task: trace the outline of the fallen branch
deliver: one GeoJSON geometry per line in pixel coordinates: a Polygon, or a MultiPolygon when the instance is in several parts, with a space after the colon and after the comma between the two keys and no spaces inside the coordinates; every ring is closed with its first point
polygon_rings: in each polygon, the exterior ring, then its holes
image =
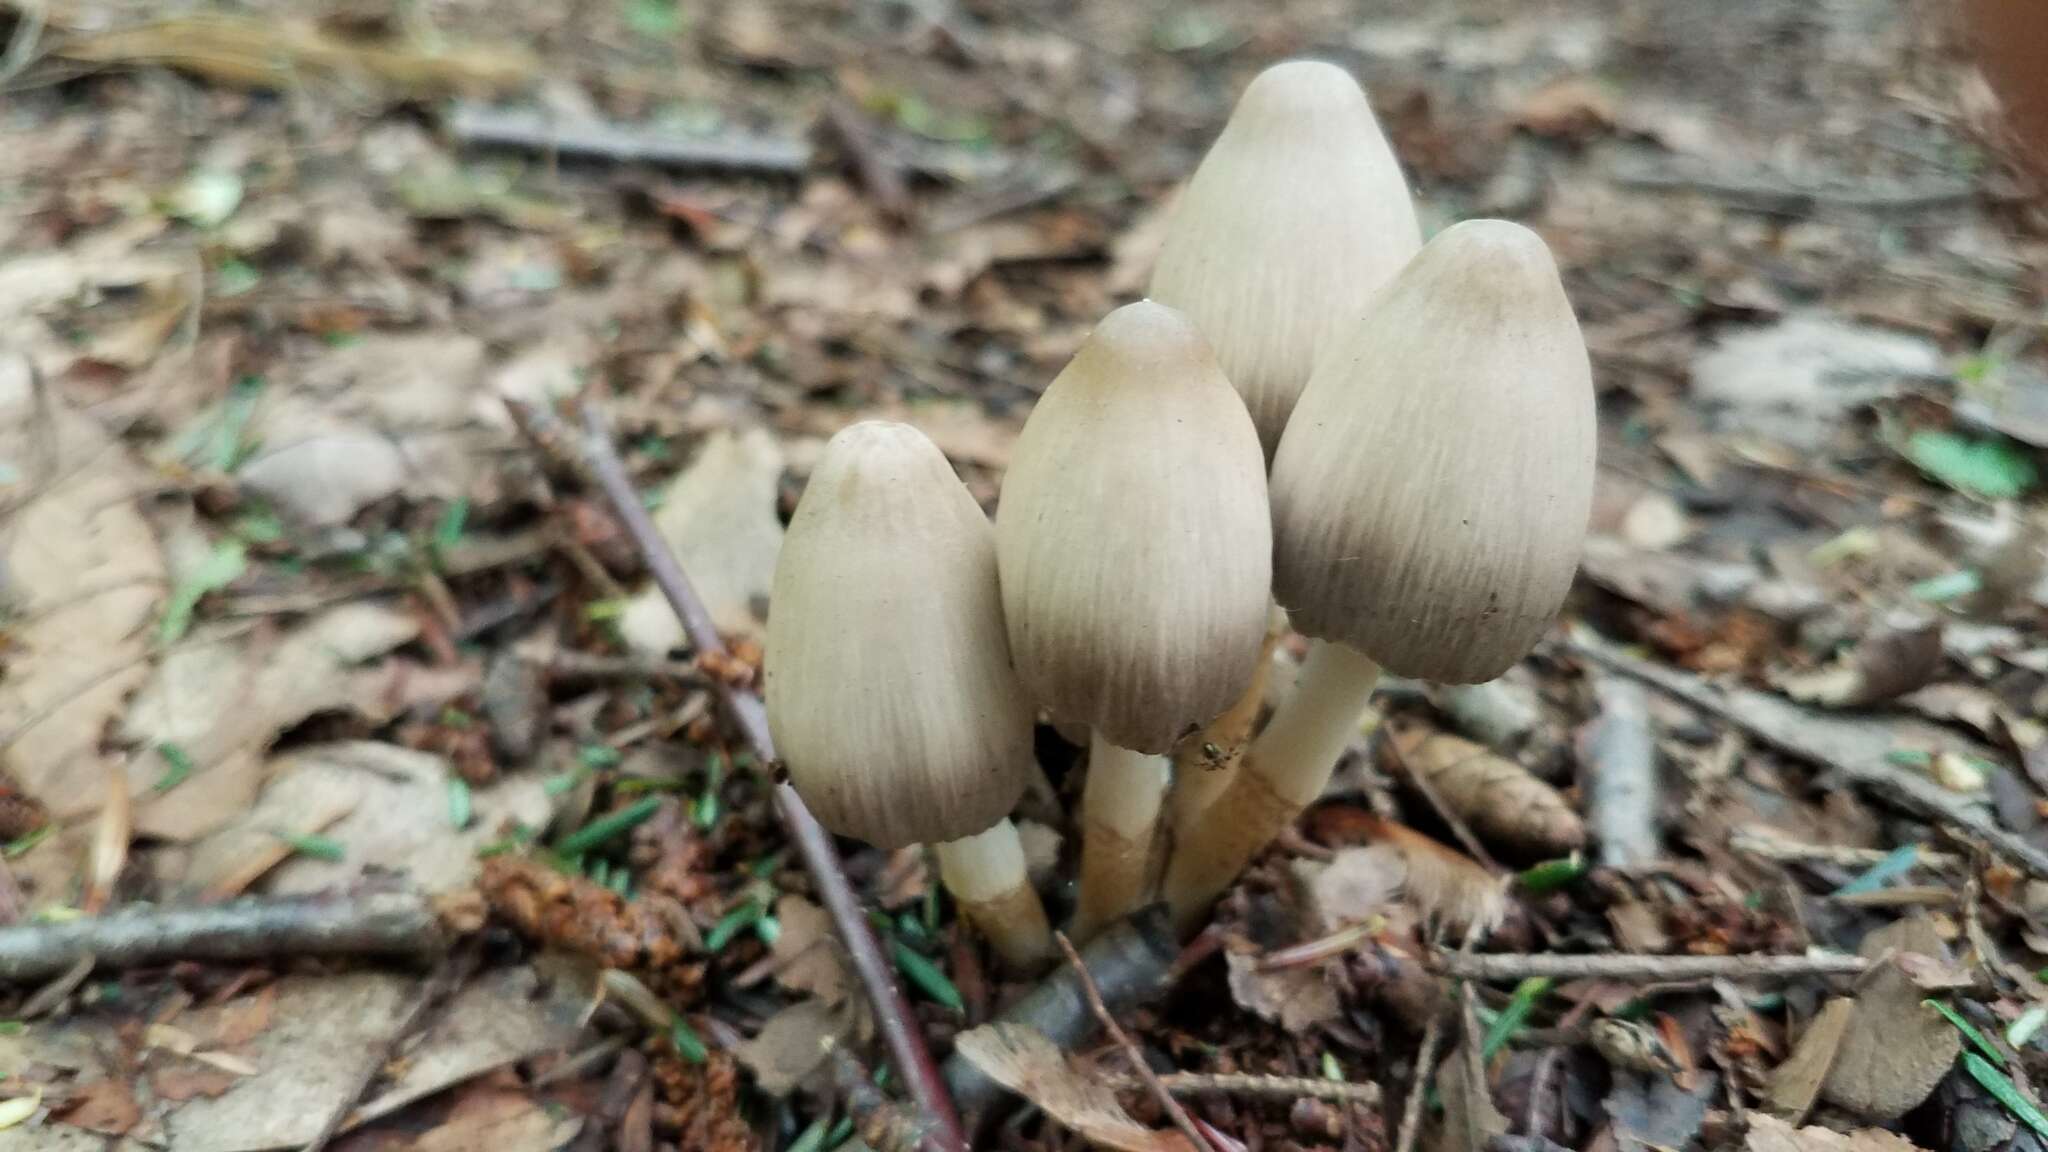
{"type": "Polygon", "coordinates": [[[1162,1083],[1145,1059],[1144,1054],[1116,1020],[1106,1005],[1088,969],[1066,935],[1055,931],[1054,937],[1076,978],[1095,1017],[1126,1056],[1140,1081],[1152,1092],[1175,1125],[1196,1150],[1214,1149],[1202,1132],[1195,1128],[1186,1111],[1162,1083]]]}
{"type": "MultiPolygon", "coordinates": [[[[1378,1104],[1383,1094],[1377,1084],[1330,1080],[1322,1078],[1235,1073],[1205,1073],[1176,1072],[1155,1075],[1152,1079],[1175,1097],[1223,1096],[1286,1100],[1313,1098],[1339,1103],[1378,1104]]],[[[1104,1079],[1107,1086],[1116,1091],[1136,1090],[1150,1086],[1138,1076],[1111,1076],[1104,1079]]]]}
{"type": "Polygon", "coordinates": [[[509,148],[539,154],[589,158],[624,163],[647,163],[665,167],[788,175],[803,174],[811,164],[811,147],[798,138],[729,133],[713,137],[693,136],[658,128],[624,125],[593,119],[556,119],[538,110],[495,107],[459,102],[448,117],[447,130],[461,145],[509,148]]]}
{"type": "Polygon", "coordinates": [[[1432,1013],[1426,1026],[1417,1055],[1416,1065],[1398,1128],[1394,1152],[1412,1152],[1421,1127],[1422,1105],[1428,1093],[1427,1087],[1434,1068],[1437,1049],[1440,1043],[1443,1029],[1443,1013],[1432,1013]]]}
{"type": "Polygon", "coordinates": [[[420,960],[443,953],[448,939],[427,899],[415,893],[380,893],[362,896],[249,900],[213,906],[173,907],[139,905],[108,915],[0,928],[0,983],[48,979],[90,956],[100,968],[123,969],[182,960],[234,961],[302,956],[368,956],[420,960]]]}
{"type": "MultiPolygon", "coordinates": [[[[969,1147],[954,1105],[932,1059],[916,1021],[843,870],[830,837],[787,781],[774,785],[776,807],[788,837],[797,850],[832,921],[874,1011],[877,1026],[912,1099],[932,1124],[925,1143],[939,1152],[965,1152],[969,1147]]],[[[682,625],[698,658],[721,659],[726,653],[713,621],[675,557],[663,542],[618,455],[600,410],[593,404],[585,412],[585,452],[591,470],[641,554],[652,577],[682,625]]],[[[721,678],[714,684],[722,704],[763,767],[777,760],[761,699],[721,678]]]]}
{"type": "Polygon", "coordinates": [[[1934,209],[1968,203],[1977,193],[1971,181],[1941,180],[1918,186],[1900,185],[1816,186],[1762,178],[1744,180],[1703,174],[1644,168],[1624,168],[1610,173],[1615,183],[1623,187],[1663,191],[1690,191],[1710,195],[1756,211],[1799,217],[1826,207],[1877,212],[1906,212],[1934,209]]]}
{"type": "Polygon", "coordinates": [[[1474,954],[1443,952],[1438,959],[1441,972],[1451,977],[1492,982],[1511,982],[1536,976],[1558,980],[1588,979],[1635,982],[1666,982],[1787,980],[1811,976],[1859,975],[1871,967],[1871,960],[1851,955],[1809,956],[1756,955],[1714,956],[1672,956],[1648,954],[1474,954]]]}
{"type": "MultiPolygon", "coordinates": [[[[1797,841],[1763,825],[1751,825],[1736,829],[1729,837],[1729,847],[1736,852],[1777,863],[1824,864],[1860,872],[1884,862],[1893,855],[1892,851],[1797,841]]],[[[1915,865],[1938,871],[1962,869],[1967,862],[1960,856],[1920,848],[1915,855],[1915,865]]]]}
{"type": "MultiPolygon", "coordinates": [[[[1573,653],[1596,664],[1641,681],[1704,712],[1734,724],[1762,742],[1786,754],[1826,767],[1905,809],[1965,831],[2038,878],[2048,879],[2048,852],[2000,826],[1990,814],[1930,780],[1886,759],[1893,745],[1888,735],[1865,720],[1819,713],[1770,694],[1739,688],[1720,689],[1693,675],[1636,658],[1582,628],[1574,632],[1568,646],[1573,653]]],[[[1952,745],[1964,738],[1950,737],[1952,745]]]]}
{"type": "MultiPolygon", "coordinates": [[[[1103,1003],[1114,1012],[1148,1002],[1163,992],[1176,957],[1175,938],[1164,905],[1151,905],[1102,932],[1081,949],[1078,955],[1103,1003]]],[[[1062,1050],[1073,1050],[1093,1035],[1096,1023],[1079,975],[1069,966],[1050,972],[1038,985],[997,1017],[995,1022],[1026,1026],[1040,1033],[1062,1050]]],[[[972,1112],[988,1105],[1004,1093],[1004,1088],[956,1053],[943,1065],[946,1082],[960,1106],[972,1112]]]]}
{"type": "Polygon", "coordinates": [[[1599,717],[1584,731],[1581,761],[1589,770],[1588,817],[1601,864],[1611,867],[1628,867],[1655,859],[1661,853],[1657,823],[1657,756],[1647,692],[1639,682],[1600,674],[1593,679],[1593,690],[1600,709],[1599,717]]]}

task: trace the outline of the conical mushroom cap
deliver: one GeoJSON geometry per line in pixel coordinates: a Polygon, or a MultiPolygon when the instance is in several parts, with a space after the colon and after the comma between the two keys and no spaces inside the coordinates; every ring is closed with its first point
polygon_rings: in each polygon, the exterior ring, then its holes
{"type": "Polygon", "coordinates": [[[1270,523],[1262,455],[1252,422],[1206,344],[1184,316],[1162,305],[1140,301],[1107,316],[1037,403],[1013,451],[996,516],[1004,611],[1016,666],[1027,687],[1060,718],[1086,722],[1117,746],[1148,753],[1165,751],[1184,733],[1222,712],[1244,691],[1256,664],[1266,623],[1270,580],[1270,523]]]}
{"type": "Polygon", "coordinates": [[[798,506],[779,555],[773,587],[766,653],[766,701],[771,732],[796,788],[825,827],[887,849],[978,834],[1005,816],[1023,793],[1032,761],[1032,706],[1010,665],[990,523],[937,448],[911,426],[863,421],[833,436],[798,506]]]}
{"type": "Polygon", "coordinates": [[[1322,350],[1356,321],[1365,302],[1419,250],[1421,239],[1408,188],[1362,91],[1344,69],[1305,59],[1268,67],[1246,89],[1227,124],[1178,199],[1150,285],[1151,296],[1186,313],[1214,346],[1225,374],[1245,399],[1269,457],[1322,350]]]}
{"type": "Polygon", "coordinates": [[[1352,646],[1399,675],[1450,683],[1490,680],[1526,654],[1554,619],[1572,580],[1590,513],[1597,429],[1586,348],[1549,251],[1532,231],[1503,221],[1472,221],[1444,231],[1372,302],[1359,326],[1319,365],[1294,412],[1272,469],[1276,596],[1301,632],[1352,646]]]}

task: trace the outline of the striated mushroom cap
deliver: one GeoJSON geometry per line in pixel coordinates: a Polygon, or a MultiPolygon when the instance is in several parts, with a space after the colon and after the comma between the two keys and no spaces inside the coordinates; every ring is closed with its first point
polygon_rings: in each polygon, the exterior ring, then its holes
{"type": "Polygon", "coordinates": [[[1120,308],[1104,319],[1037,403],[1013,451],[996,517],[1001,586],[1013,657],[1026,686],[1060,718],[1086,722],[1119,747],[1155,754],[1227,708],[1246,688],[1257,662],[1266,623],[1270,582],[1270,523],[1262,455],[1255,428],[1201,336],[1182,314],[1149,300],[1120,308]]]}
{"type": "Polygon", "coordinates": [[[1491,680],[1527,653],[1552,622],[1572,581],[1590,514],[1597,429],[1587,352],[1550,253],[1536,234],[1510,222],[1483,220],[1459,224],[1438,235],[1372,303],[1360,324],[1320,365],[1300,399],[1275,458],[1271,480],[1275,529],[1275,594],[1301,632],[1349,645],[1402,676],[1451,683],[1491,680]]]}
{"type": "Polygon", "coordinates": [[[1421,247],[1420,233],[1406,183],[1360,87],[1343,69],[1327,63],[1299,59],[1267,68],[1246,88],[1225,128],[1178,199],[1150,285],[1151,296],[1186,313],[1212,344],[1226,376],[1244,397],[1269,458],[1321,351],[1355,323],[1364,305],[1421,247]]]}
{"type": "Polygon", "coordinates": [[[981,832],[1005,816],[1023,792],[1032,762],[1032,706],[1009,663],[991,525],[940,451],[914,427],[873,420],[852,425],[832,438],[795,512],[776,566],[766,649],[766,702],[772,735],[796,788],[827,829],[885,848],[958,839],[981,832]]]}

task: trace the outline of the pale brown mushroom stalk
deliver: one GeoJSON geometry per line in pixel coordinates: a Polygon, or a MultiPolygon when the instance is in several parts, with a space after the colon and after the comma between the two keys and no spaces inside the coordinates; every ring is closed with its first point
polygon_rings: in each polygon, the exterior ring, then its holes
{"type": "Polygon", "coordinates": [[[1272,567],[1264,461],[1255,426],[1201,336],[1184,316],[1160,304],[1140,301],[1107,315],[1040,399],[1014,447],[996,515],[1000,582],[1013,659],[1026,686],[1057,718],[1089,725],[1091,753],[1081,815],[1083,848],[1075,936],[1083,939],[1144,901],[1151,888],[1151,858],[1168,770],[1164,752],[1230,706],[1249,684],[1265,629],[1272,567]]]}
{"type": "MultiPolygon", "coordinates": [[[[1251,82],[1176,204],[1149,288],[1152,297],[1185,312],[1212,343],[1226,376],[1246,400],[1269,460],[1320,354],[1353,326],[1366,304],[1421,248],[1420,231],[1404,177],[1360,86],[1340,66],[1297,59],[1268,67],[1251,82]]],[[[1263,701],[1267,664],[1262,660],[1254,686],[1197,740],[1190,740],[1177,755],[1172,811],[1175,828],[1183,828],[1230,786],[1263,701]]],[[[1286,624],[1276,611],[1268,642],[1277,642],[1286,624]]]]}
{"type": "Polygon", "coordinates": [[[1595,449],[1594,403],[1586,349],[1549,251],[1532,231],[1503,221],[1471,221],[1441,232],[1370,304],[1350,336],[1322,360],[1296,407],[1274,460],[1271,483],[1275,546],[1274,592],[1298,630],[1315,639],[1294,691],[1255,741],[1233,783],[1181,836],[1166,874],[1165,893],[1184,929],[1192,925],[1257,852],[1319,796],[1356,729],[1382,665],[1403,676],[1446,683],[1488,681],[1522,658],[1551,625],[1572,580],[1590,511],[1595,449]]]}
{"type": "Polygon", "coordinates": [[[789,526],[775,572],[765,664],[766,702],[771,730],[795,786],[825,828],[888,849],[935,842],[948,889],[1006,962],[1026,968],[1052,956],[1051,933],[1008,816],[1032,773],[1032,707],[1010,661],[998,587],[993,529],[941,452],[914,427],[870,420],[844,429],[830,441],[789,526]]]}

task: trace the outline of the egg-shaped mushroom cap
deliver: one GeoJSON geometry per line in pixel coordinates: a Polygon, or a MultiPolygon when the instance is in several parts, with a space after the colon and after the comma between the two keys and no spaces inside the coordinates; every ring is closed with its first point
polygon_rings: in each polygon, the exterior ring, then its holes
{"type": "Polygon", "coordinates": [[[1213,345],[1225,374],[1244,397],[1269,457],[1320,353],[1355,321],[1363,304],[1420,248],[1420,234],[1407,185],[1361,89],[1346,71],[1332,64],[1300,59],[1268,67],[1249,86],[1175,205],[1149,288],[1152,297],[1185,312],[1213,345]]]}
{"type": "Polygon", "coordinates": [[[1370,305],[1356,329],[1320,364],[1297,406],[1275,459],[1271,480],[1276,543],[1275,594],[1298,630],[1349,645],[1403,676],[1452,683],[1490,680],[1525,655],[1551,624],[1571,583],[1589,518],[1595,465],[1595,410],[1587,352],[1552,257],[1537,235],[1511,222],[1484,220],[1459,224],[1438,235],[1370,305]]]}
{"type": "Polygon", "coordinates": [[[1199,333],[1182,314],[1160,304],[1141,302],[1118,309],[1103,320],[1040,398],[1014,448],[996,514],[1003,603],[1016,667],[1028,688],[1060,718],[1088,723],[1112,744],[1142,752],[1165,752],[1180,736],[1226,709],[1248,685],[1260,651],[1269,604],[1271,540],[1263,457],[1251,420],[1199,333]]]}
{"type": "Polygon", "coordinates": [[[938,448],[909,425],[872,421],[849,426],[831,439],[797,507],[778,558],[772,593],[765,664],[766,702],[772,735],[797,790],[827,829],[887,849],[972,836],[1005,817],[1023,792],[1031,768],[1033,707],[1011,667],[1001,609],[992,527],[938,448]]]}

